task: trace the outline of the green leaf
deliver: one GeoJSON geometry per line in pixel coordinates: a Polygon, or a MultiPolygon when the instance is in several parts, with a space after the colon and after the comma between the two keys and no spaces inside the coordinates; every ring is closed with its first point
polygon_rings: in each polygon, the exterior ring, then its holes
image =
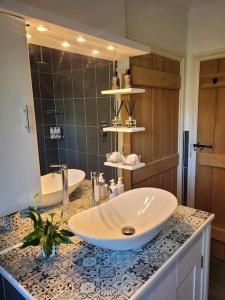
{"type": "Polygon", "coordinates": [[[74,235],[71,231],[63,229],[59,231],[61,232],[60,233],[65,236],[70,237],[74,236],[74,235]]]}
{"type": "Polygon", "coordinates": [[[57,243],[70,244],[74,243],[70,240],[70,239],[59,232],[55,232],[53,235],[53,237],[56,241],[57,239],[57,243]]]}

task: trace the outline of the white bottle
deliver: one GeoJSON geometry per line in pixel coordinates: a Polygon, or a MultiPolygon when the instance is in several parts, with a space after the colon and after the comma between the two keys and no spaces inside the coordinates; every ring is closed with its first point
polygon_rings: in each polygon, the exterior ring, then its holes
{"type": "Polygon", "coordinates": [[[111,181],[110,179],[111,185],[110,186],[110,190],[109,197],[112,198],[117,196],[118,195],[118,191],[116,186],[115,181],[113,178],[111,181]]]}
{"type": "Polygon", "coordinates": [[[96,203],[98,204],[100,200],[100,185],[98,181],[95,181],[94,185],[95,184],[94,188],[95,198],[96,203]]]}
{"type": "Polygon", "coordinates": [[[117,187],[118,195],[124,192],[124,190],[123,177],[119,177],[118,180],[116,187],[117,187]]]}
{"type": "Polygon", "coordinates": [[[54,127],[54,133],[53,138],[56,139],[57,139],[57,133],[58,135],[57,127],[54,127]]]}
{"type": "Polygon", "coordinates": [[[61,128],[59,127],[57,127],[57,138],[61,138],[61,128]]]}
{"type": "Polygon", "coordinates": [[[102,200],[104,199],[106,194],[105,191],[105,179],[103,177],[104,173],[100,173],[99,180],[99,185],[100,183],[99,189],[100,199],[102,200]]]}
{"type": "Polygon", "coordinates": [[[54,139],[54,131],[53,127],[50,127],[50,139],[54,139]]]}

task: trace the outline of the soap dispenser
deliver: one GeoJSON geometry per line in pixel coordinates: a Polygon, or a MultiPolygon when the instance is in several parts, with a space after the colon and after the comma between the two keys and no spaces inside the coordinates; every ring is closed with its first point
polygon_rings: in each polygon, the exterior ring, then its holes
{"type": "Polygon", "coordinates": [[[118,195],[118,191],[116,186],[115,181],[113,178],[111,181],[110,179],[110,184],[111,182],[110,186],[110,190],[109,197],[112,198],[118,195]]]}
{"type": "Polygon", "coordinates": [[[104,173],[100,173],[99,180],[99,186],[100,184],[99,189],[99,195],[101,200],[102,200],[104,199],[106,194],[105,191],[105,179],[103,177],[104,173]]]}
{"type": "Polygon", "coordinates": [[[117,187],[118,195],[124,192],[124,190],[123,177],[119,177],[118,180],[116,187],[117,187]]]}

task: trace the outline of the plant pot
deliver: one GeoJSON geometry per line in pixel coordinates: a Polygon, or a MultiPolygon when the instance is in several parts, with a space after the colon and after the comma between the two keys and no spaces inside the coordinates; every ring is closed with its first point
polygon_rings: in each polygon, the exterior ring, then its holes
{"type": "MultiPolygon", "coordinates": [[[[52,252],[49,258],[51,258],[55,256],[56,254],[57,256],[58,251],[58,247],[55,245],[53,245],[52,252]]],[[[44,252],[43,248],[41,248],[41,252],[40,255],[42,258],[46,258],[45,252],[44,252]]]]}

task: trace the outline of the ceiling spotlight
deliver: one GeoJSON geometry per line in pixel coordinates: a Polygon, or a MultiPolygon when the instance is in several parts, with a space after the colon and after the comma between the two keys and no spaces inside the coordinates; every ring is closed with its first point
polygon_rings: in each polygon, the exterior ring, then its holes
{"type": "Polygon", "coordinates": [[[40,32],[44,32],[47,31],[47,28],[41,25],[39,26],[38,27],[37,25],[36,30],[40,32]]]}
{"type": "Polygon", "coordinates": [[[60,45],[64,47],[69,47],[71,45],[66,41],[65,41],[60,45]]]}
{"type": "Polygon", "coordinates": [[[76,41],[77,39],[77,43],[78,42],[82,43],[86,41],[86,39],[81,36],[77,37],[76,41]]]}
{"type": "Polygon", "coordinates": [[[115,49],[115,47],[111,45],[110,45],[106,47],[108,48],[107,49],[111,51],[115,49]]]}
{"type": "Polygon", "coordinates": [[[30,39],[32,37],[31,34],[27,33],[26,35],[27,39],[30,39]]]}
{"type": "Polygon", "coordinates": [[[95,49],[92,51],[92,54],[97,55],[95,54],[99,54],[99,50],[95,49]]]}

